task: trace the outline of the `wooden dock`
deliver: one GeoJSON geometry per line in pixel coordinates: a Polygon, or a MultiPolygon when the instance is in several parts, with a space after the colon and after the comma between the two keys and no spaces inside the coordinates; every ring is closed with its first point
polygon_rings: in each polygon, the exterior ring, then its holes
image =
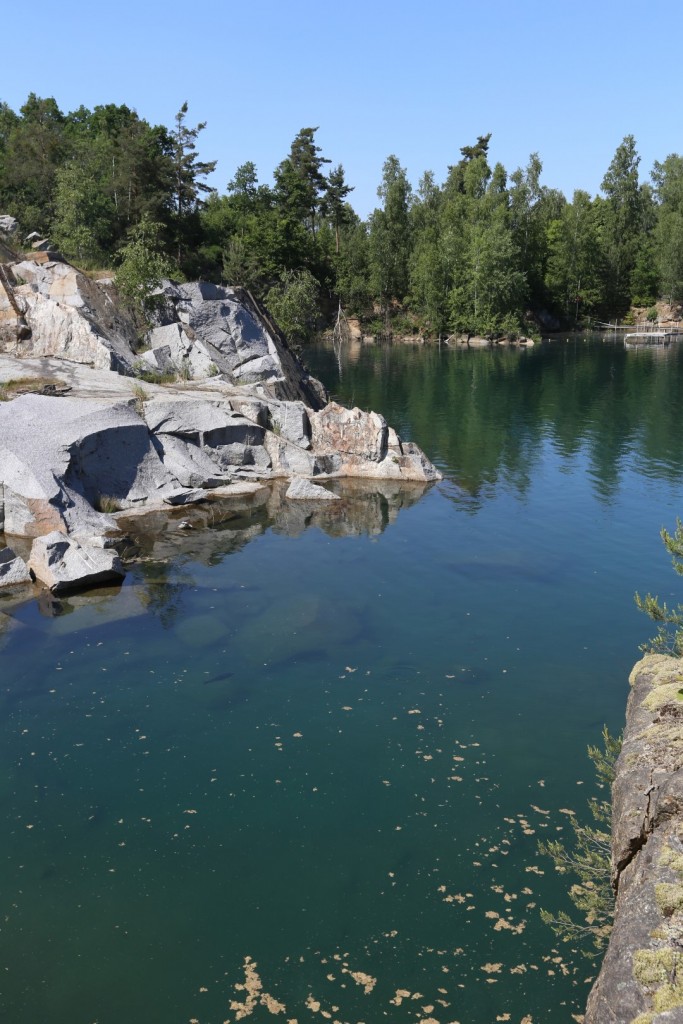
{"type": "Polygon", "coordinates": [[[625,344],[629,343],[650,344],[669,344],[671,340],[676,339],[683,334],[681,330],[674,330],[652,331],[643,331],[631,332],[624,335],[624,340],[625,344]]]}
{"type": "Polygon", "coordinates": [[[679,324],[668,324],[645,322],[637,324],[622,324],[598,323],[598,327],[607,332],[624,332],[622,336],[625,344],[656,345],[667,345],[672,341],[683,337],[683,327],[679,324]]]}

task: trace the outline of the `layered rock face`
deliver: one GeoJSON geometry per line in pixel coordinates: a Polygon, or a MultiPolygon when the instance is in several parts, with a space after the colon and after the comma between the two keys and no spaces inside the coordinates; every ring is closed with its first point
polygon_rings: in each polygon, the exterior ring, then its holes
{"type": "Polygon", "coordinates": [[[4,264],[0,271],[0,349],[18,356],[53,356],[89,365],[99,369],[131,370],[135,359],[131,346],[135,340],[135,332],[131,323],[118,312],[115,302],[105,289],[70,265],[57,259],[44,262],[27,259],[4,264]]]}
{"type": "Polygon", "coordinates": [[[119,309],[111,279],[95,282],[52,252],[36,252],[31,258],[21,259],[7,249],[0,256],[0,351],[10,352],[19,357],[51,356],[123,373],[132,373],[137,366],[162,372],[179,372],[189,380],[219,376],[232,385],[259,383],[267,396],[287,400],[301,400],[314,407],[324,404],[325,394],[321,384],[306,373],[272,324],[246,292],[203,282],[176,285],[166,281],[159,294],[160,305],[155,317],[157,325],[149,331],[141,351],[136,353],[136,332],[129,318],[119,309]]]}
{"type": "MultiPolygon", "coordinates": [[[[134,353],[134,327],[117,306],[111,283],[96,283],[48,251],[29,259],[0,263],[0,385],[7,384],[0,407],[0,530],[10,536],[34,541],[27,568],[54,592],[119,576],[123,571],[112,547],[123,537],[116,516],[121,511],[184,505],[241,495],[279,478],[297,478],[288,500],[295,502],[329,500],[329,492],[304,481],[350,477],[427,483],[441,477],[417,446],[403,443],[380,415],[327,403],[323,386],[310,377],[249,295],[203,282],[164,286],[156,326],[149,332],[147,351],[134,353]],[[142,361],[149,369],[180,371],[179,379],[167,386],[138,382],[132,376],[142,361]]],[[[23,570],[8,557],[0,581],[14,584],[23,570]]]]}
{"type": "Polygon", "coordinates": [[[589,996],[585,1024],[677,1024],[683,1020],[683,663],[679,659],[651,654],[640,661],[631,673],[626,727],[613,790],[613,882],[617,894],[614,926],[601,972],[589,996]]]}

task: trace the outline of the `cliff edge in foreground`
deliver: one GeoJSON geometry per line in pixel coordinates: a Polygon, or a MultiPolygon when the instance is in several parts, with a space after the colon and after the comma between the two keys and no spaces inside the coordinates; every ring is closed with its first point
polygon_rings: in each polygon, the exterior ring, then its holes
{"type": "Polygon", "coordinates": [[[617,894],[614,925],[602,969],[588,999],[585,1024],[681,1024],[683,1020],[683,770],[683,661],[662,655],[648,655],[635,665],[630,678],[631,687],[622,749],[617,763],[613,794],[612,880],[617,894]]]}

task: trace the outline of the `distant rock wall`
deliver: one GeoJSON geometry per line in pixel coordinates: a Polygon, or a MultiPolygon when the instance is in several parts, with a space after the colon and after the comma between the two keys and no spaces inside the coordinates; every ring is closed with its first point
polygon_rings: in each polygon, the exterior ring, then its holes
{"type": "Polygon", "coordinates": [[[681,1024],[683,1015],[683,660],[652,654],[636,664],[630,678],[631,687],[622,750],[617,763],[613,795],[613,882],[617,894],[614,926],[601,972],[590,994],[584,1024],[681,1024]]]}

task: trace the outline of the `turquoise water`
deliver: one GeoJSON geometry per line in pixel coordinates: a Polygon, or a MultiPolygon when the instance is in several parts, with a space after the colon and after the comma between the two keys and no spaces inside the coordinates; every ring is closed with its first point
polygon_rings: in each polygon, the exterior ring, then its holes
{"type": "Polygon", "coordinates": [[[367,489],[310,522],[264,506],[188,538],[169,531],[163,549],[176,552],[168,566],[155,560],[162,547],[151,547],[120,590],[66,603],[56,617],[34,604],[8,609],[0,620],[0,814],[2,818],[0,1013],[11,1024],[161,1024],[269,1019],[353,1022],[561,1022],[581,1012],[596,965],[557,940],[539,920],[539,908],[566,909],[566,882],[537,851],[538,839],[567,834],[568,809],[583,814],[594,787],[585,745],[622,726],[628,673],[652,627],[632,605],[636,588],[678,600],[678,584],[657,535],[682,510],[683,452],[680,424],[683,371],[680,351],[630,352],[609,343],[576,339],[537,346],[533,351],[471,352],[405,347],[352,349],[345,354],[340,381],[331,351],[316,348],[308,361],[343,401],[380,410],[404,437],[416,440],[444,472],[445,480],[424,492],[367,489]]]}

